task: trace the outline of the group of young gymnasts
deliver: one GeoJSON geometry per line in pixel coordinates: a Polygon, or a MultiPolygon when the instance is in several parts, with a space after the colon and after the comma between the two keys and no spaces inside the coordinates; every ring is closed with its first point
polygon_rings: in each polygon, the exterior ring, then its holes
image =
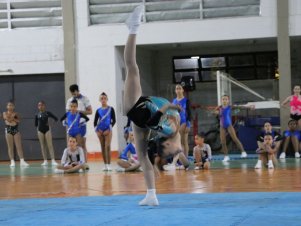
{"type": "MultiPolygon", "coordinates": [[[[147,189],[146,197],[140,201],[138,205],[160,205],[156,196],[155,175],[161,169],[173,169],[179,160],[183,169],[188,169],[189,165],[188,156],[188,134],[190,126],[190,118],[189,101],[184,95],[184,90],[180,85],[176,85],[176,92],[177,96],[172,103],[162,97],[143,96],[140,80],[140,74],[136,59],[136,42],[138,30],[141,23],[144,7],[142,5],[135,8],[126,22],[129,32],[124,52],[124,59],[127,73],[124,91],[124,105],[127,116],[131,122],[131,129],[127,130],[127,146],[121,153],[118,161],[119,171],[128,171],[142,169],[147,189]],[[165,159],[173,159],[171,164],[164,166],[165,159]]],[[[61,163],[56,169],[56,173],[73,172],[87,169],[86,160],[86,147],[85,142],[86,122],[90,119],[86,116],[92,114],[92,109],[88,99],[79,93],[78,85],[71,85],[70,90],[73,97],[68,100],[66,108],[67,113],[60,119],[67,128],[68,140],[68,146],[64,151],[61,163]]],[[[290,103],[292,121],[289,121],[289,128],[284,134],[284,138],[278,133],[272,129],[272,125],[268,121],[264,125],[264,131],[258,138],[258,150],[259,158],[255,168],[261,168],[266,161],[268,168],[274,168],[276,154],[280,146],[280,142],[284,139],[284,151],[291,141],[295,151],[295,157],[299,158],[301,118],[301,103],[300,86],[295,86],[293,95],[288,97],[281,105],[285,106],[290,103]]],[[[104,171],[110,171],[110,144],[112,136],[112,128],[116,122],[114,108],[107,104],[108,96],[104,92],[100,96],[101,107],[95,113],[94,125],[95,131],[100,141],[105,165],[104,171]]],[[[223,162],[230,161],[226,141],[226,134],[229,134],[241,152],[241,157],[246,158],[247,154],[237,136],[231,122],[231,110],[237,108],[255,108],[252,106],[248,107],[231,105],[229,96],[225,95],[222,98],[222,105],[215,108],[213,113],[220,117],[220,136],[224,157],[223,162]]],[[[41,100],[38,104],[38,113],[35,121],[42,150],[44,161],[42,165],[47,165],[47,159],[46,146],[50,153],[52,161],[52,165],[56,165],[51,138],[51,133],[48,119],[52,118],[57,121],[57,117],[45,109],[45,103],[41,100]]],[[[7,111],[2,114],[6,124],[6,136],[11,164],[14,168],[13,144],[15,143],[21,160],[20,164],[24,166],[29,165],[24,161],[20,135],[18,129],[19,117],[14,111],[14,103],[8,102],[7,111]]],[[[209,169],[212,156],[210,146],[204,142],[206,137],[201,133],[195,136],[195,146],[193,150],[195,161],[194,169],[209,169]]],[[[285,158],[285,152],[281,152],[280,158],[285,158]]]]}
{"type": "MultiPolygon", "coordinates": [[[[88,98],[80,94],[78,86],[75,84],[70,86],[70,90],[72,97],[67,101],[66,112],[60,119],[63,125],[67,127],[68,146],[64,151],[62,159],[62,164],[59,165],[55,160],[54,150],[52,140],[51,128],[50,124],[58,121],[58,118],[51,112],[46,110],[46,105],[44,101],[39,101],[37,105],[38,111],[35,117],[34,124],[37,129],[37,134],[41,147],[42,155],[44,160],[42,166],[48,166],[48,156],[47,149],[49,152],[52,166],[57,166],[56,173],[65,172],[74,172],[80,169],[85,169],[89,168],[86,164],[87,156],[85,135],[86,133],[86,122],[89,121],[88,115],[92,114],[92,108],[88,98]]],[[[108,98],[106,93],[101,93],[99,99],[101,103],[101,107],[97,111],[95,115],[94,122],[95,131],[100,141],[104,158],[105,166],[105,170],[110,170],[110,146],[112,134],[112,128],[116,121],[114,108],[107,104],[108,98]]],[[[8,149],[8,153],[10,160],[10,167],[15,167],[14,145],[15,146],[20,160],[20,166],[25,167],[30,166],[24,159],[21,137],[18,127],[20,120],[19,114],[15,110],[15,104],[11,101],[7,103],[7,110],[2,114],[5,124],[5,133],[8,149]]]]}

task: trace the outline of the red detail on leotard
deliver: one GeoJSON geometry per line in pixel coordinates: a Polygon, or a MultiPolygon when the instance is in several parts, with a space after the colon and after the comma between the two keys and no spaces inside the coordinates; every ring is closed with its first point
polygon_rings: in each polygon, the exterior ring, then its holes
{"type": "Polygon", "coordinates": [[[290,102],[291,110],[295,112],[295,111],[299,111],[297,112],[301,113],[301,100],[299,100],[299,96],[294,96],[296,95],[292,96],[292,98],[290,102]]]}

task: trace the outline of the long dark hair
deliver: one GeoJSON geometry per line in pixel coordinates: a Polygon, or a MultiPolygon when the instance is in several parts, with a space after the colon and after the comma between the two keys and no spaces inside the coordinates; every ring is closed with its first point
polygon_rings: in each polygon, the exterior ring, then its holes
{"type": "Polygon", "coordinates": [[[154,166],[154,161],[157,156],[161,157],[163,156],[163,152],[164,146],[161,144],[167,140],[167,138],[161,137],[162,138],[156,137],[154,138],[153,138],[148,141],[147,150],[149,159],[154,166]]]}

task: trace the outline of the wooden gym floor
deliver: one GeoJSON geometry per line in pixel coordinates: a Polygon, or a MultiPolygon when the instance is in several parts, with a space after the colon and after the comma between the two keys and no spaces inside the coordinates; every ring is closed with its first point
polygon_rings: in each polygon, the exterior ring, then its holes
{"type": "MultiPolygon", "coordinates": [[[[134,194],[144,194],[146,190],[143,177],[143,173],[139,172],[127,173],[118,173],[114,171],[105,173],[101,171],[103,164],[99,161],[89,162],[90,167],[90,171],[83,173],[65,175],[54,174],[52,166],[44,167],[40,166],[41,162],[30,162],[31,166],[27,168],[20,168],[17,164],[16,168],[11,169],[8,162],[0,162],[0,199],[36,198],[37,197],[66,197],[89,196],[104,196],[134,194]]],[[[231,161],[228,165],[223,165],[220,160],[213,161],[211,170],[192,170],[188,171],[180,170],[162,172],[160,176],[156,181],[157,187],[158,194],[181,193],[209,193],[232,192],[275,192],[279,191],[296,192],[301,191],[301,160],[292,158],[280,162],[275,170],[269,170],[265,168],[259,170],[255,170],[256,158],[251,159],[239,159],[231,161]]],[[[117,165],[113,162],[113,169],[117,165]]]]}

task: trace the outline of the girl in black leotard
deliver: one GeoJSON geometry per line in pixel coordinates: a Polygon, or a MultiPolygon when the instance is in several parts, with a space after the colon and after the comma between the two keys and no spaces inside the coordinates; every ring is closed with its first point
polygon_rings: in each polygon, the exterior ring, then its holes
{"type": "Polygon", "coordinates": [[[46,110],[45,102],[44,101],[40,101],[39,103],[38,101],[38,108],[39,112],[36,114],[35,119],[35,125],[37,128],[38,137],[40,142],[43,157],[44,161],[41,165],[44,166],[48,165],[47,158],[47,150],[48,148],[51,159],[51,164],[53,165],[57,165],[56,160],[55,162],[54,150],[52,140],[52,136],[49,124],[49,118],[56,120],[54,121],[58,121],[58,118],[50,112],[46,110]]]}
{"type": "Polygon", "coordinates": [[[3,113],[3,118],[6,126],[5,131],[5,135],[7,143],[9,157],[11,161],[10,167],[15,167],[14,152],[14,146],[15,144],[20,160],[20,166],[25,167],[29,166],[29,164],[24,161],[23,149],[22,146],[21,139],[21,135],[18,129],[18,125],[20,121],[20,119],[18,115],[14,110],[15,106],[13,102],[11,102],[11,101],[7,103],[7,111],[3,113]]]}

